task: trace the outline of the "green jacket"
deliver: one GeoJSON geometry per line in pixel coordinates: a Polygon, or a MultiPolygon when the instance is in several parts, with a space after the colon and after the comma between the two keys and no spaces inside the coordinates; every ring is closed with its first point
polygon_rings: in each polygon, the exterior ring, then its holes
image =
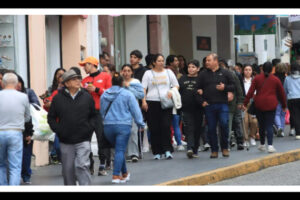
{"type": "Polygon", "coordinates": [[[243,91],[242,89],[240,81],[238,77],[235,73],[236,72],[230,71],[232,74],[234,79],[235,85],[234,97],[233,101],[229,102],[228,104],[229,108],[229,112],[232,113],[234,113],[236,111],[237,107],[237,105],[241,104],[242,106],[244,99],[243,91]]]}

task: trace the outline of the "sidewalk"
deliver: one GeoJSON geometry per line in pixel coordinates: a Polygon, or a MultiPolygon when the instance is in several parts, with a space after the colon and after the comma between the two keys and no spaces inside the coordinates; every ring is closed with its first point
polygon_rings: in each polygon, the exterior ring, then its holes
{"type": "MultiPolygon", "coordinates": [[[[295,137],[287,136],[283,138],[274,137],[274,145],[277,150],[276,154],[270,154],[266,152],[261,152],[255,147],[251,147],[249,151],[237,151],[236,147],[231,150],[229,158],[224,158],[220,152],[218,159],[210,159],[210,152],[199,152],[199,158],[195,159],[187,159],[185,152],[174,152],[174,160],[161,160],[157,161],[152,159],[153,155],[150,153],[144,153],[144,159],[136,163],[127,163],[127,167],[131,175],[131,181],[123,185],[178,185],[207,184],[238,176],[243,174],[257,171],[269,166],[281,164],[300,159],[300,140],[295,140],[295,137]],[[205,174],[206,178],[203,178],[205,174]]],[[[32,185],[63,185],[63,180],[61,174],[61,165],[52,165],[50,166],[33,168],[32,185]]],[[[105,177],[101,177],[97,176],[98,170],[96,172],[92,179],[92,185],[107,185],[111,186],[111,177],[112,171],[109,171],[109,175],[105,177]]],[[[96,163],[95,168],[99,165],[99,162],[95,156],[96,163]]],[[[289,129],[287,127],[286,132],[286,136],[289,129]]]]}

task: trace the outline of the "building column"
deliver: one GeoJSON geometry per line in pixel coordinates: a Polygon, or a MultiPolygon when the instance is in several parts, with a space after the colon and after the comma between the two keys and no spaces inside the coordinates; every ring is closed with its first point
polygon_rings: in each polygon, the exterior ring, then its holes
{"type": "MultiPolygon", "coordinates": [[[[87,56],[87,49],[86,51],[87,45],[87,23],[86,19],[78,15],[70,16],[64,15],[62,18],[62,53],[63,67],[67,70],[73,66],[78,66],[78,63],[87,56]]],[[[84,77],[85,73],[83,69],[81,67],[81,70],[84,77]]]]}
{"type": "Polygon", "coordinates": [[[109,53],[111,63],[114,64],[114,52],[111,51],[115,49],[113,49],[111,48],[112,44],[114,47],[114,25],[113,16],[105,15],[100,15],[98,16],[99,26],[99,32],[100,30],[102,34],[102,38],[106,38],[107,44],[106,46],[102,46],[101,52],[105,51],[105,52],[109,53]]]}
{"type": "MultiPolygon", "coordinates": [[[[46,57],[46,40],[45,19],[45,15],[28,15],[28,22],[29,50],[30,74],[30,78],[31,88],[35,91],[38,96],[44,93],[47,88],[47,82],[46,84],[47,79],[46,74],[47,70],[46,57]]],[[[41,166],[48,165],[49,162],[48,157],[48,153],[49,149],[48,145],[48,141],[35,141],[33,147],[33,152],[35,156],[35,166],[41,166]]]]}
{"type": "Polygon", "coordinates": [[[43,15],[29,15],[28,18],[28,25],[29,51],[30,59],[29,57],[30,69],[30,84],[32,89],[34,89],[37,95],[41,95],[47,89],[47,85],[46,81],[47,79],[46,75],[47,71],[46,52],[46,39],[45,20],[45,16],[43,15]]]}
{"type": "Polygon", "coordinates": [[[149,18],[149,39],[150,49],[150,53],[156,54],[157,53],[162,53],[162,35],[161,20],[161,16],[157,15],[150,15],[149,18]]]}

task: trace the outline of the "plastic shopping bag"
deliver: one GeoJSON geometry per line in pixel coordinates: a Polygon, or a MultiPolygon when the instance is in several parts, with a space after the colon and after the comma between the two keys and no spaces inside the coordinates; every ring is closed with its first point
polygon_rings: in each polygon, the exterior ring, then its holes
{"type": "Polygon", "coordinates": [[[48,140],[50,141],[54,141],[55,137],[55,134],[51,129],[47,121],[47,117],[48,113],[38,105],[34,104],[35,105],[30,105],[30,109],[32,120],[33,128],[34,132],[32,138],[32,140],[46,141],[48,140]]]}
{"type": "Polygon", "coordinates": [[[285,124],[290,124],[290,113],[288,109],[285,116],[285,124]]]}

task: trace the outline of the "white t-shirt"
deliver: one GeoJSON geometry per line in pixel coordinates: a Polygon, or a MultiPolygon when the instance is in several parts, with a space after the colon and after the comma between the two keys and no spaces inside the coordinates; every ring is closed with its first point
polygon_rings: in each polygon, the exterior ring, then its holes
{"type": "Polygon", "coordinates": [[[245,94],[247,95],[248,92],[250,88],[252,80],[252,79],[251,77],[248,81],[245,77],[244,80],[244,84],[245,94]]]}
{"type": "Polygon", "coordinates": [[[151,101],[160,101],[160,97],[166,96],[171,87],[179,86],[179,84],[175,75],[172,71],[168,69],[165,69],[161,72],[156,72],[152,70],[150,70],[146,71],[143,77],[142,82],[143,87],[147,90],[146,100],[151,101]],[[160,96],[159,97],[159,92],[160,94],[160,96]],[[154,73],[154,78],[153,76],[154,73]]]}

